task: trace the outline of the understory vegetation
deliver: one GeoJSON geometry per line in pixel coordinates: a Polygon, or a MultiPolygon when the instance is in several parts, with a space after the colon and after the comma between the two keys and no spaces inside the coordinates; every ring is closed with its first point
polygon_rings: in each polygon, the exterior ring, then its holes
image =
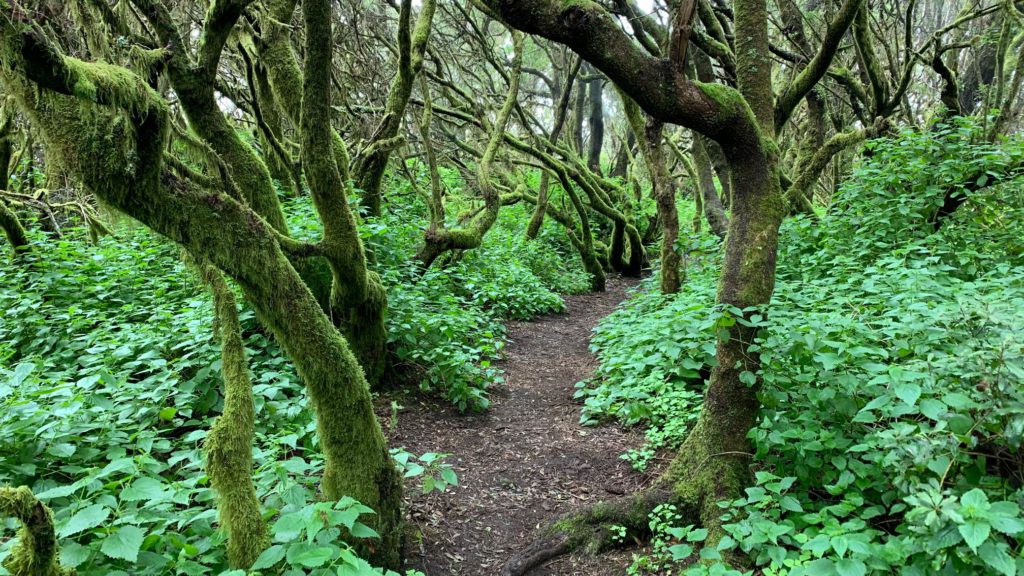
{"type": "MultiPolygon", "coordinates": [[[[721,501],[727,535],[704,559],[735,548],[744,551],[764,574],[821,575],[908,574],[1018,574],[1024,571],[1024,451],[1024,180],[1014,179],[971,196],[971,204],[936,231],[927,218],[951,182],[975,182],[1024,154],[1024,142],[1017,140],[996,145],[975,144],[977,125],[966,123],[925,133],[908,131],[870,144],[871,157],[856,168],[825,215],[789,220],[782,229],[778,284],[768,315],[760,311],[744,319],[738,311],[713,307],[717,252],[695,264],[681,293],[667,297],[648,286],[600,324],[592,343],[602,362],[593,382],[576,392],[584,401],[584,423],[608,418],[647,426],[647,447],[624,455],[638,468],[650,466],[665,449],[675,449],[696,421],[707,367],[715,362],[713,343],[716,332],[725,338],[736,321],[759,328],[749,353],[760,356],[762,371],[746,376],[750,385],[758,378],[765,411],[751,434],[756,481],[740,499],[721,501]]],[[[706,534],[663,507],[650,517],[656,543],[652,554],[635,558],[634,573],[656,572],[691,556],[706,534]]],[[[720,566],[691,568],[687,573],[733,574],[720,566]]]]}
{"type": "MultiPolygon", "coordinates": [[[[80,576],[236,574],[226,569],[223,531],[217,530],[213,491],[203,468],[202,446],[210,419],[222,410],[220,349],[211,336],[211,298],[175,246],[135,225],[92,245],[85,230],[69,229],[61,240],[35,233],[36,251],[0,263],[0,408],[0,485],[27,486],[54,511],[63,567],[75,568],[80,576]]],[[[365,240],[376,253],[389,294],[389,341],[404,380],[467,411],[487,408],[488,387],[501,380],[501,372],[489,364],[503,349],[504,322],[562,310],[561,294],[586,289],[587,281],[560,241],[545,231],[538,242],[527,244],[520,238],[528,215],[509,209],[490,236],[496,242],[447,266],[421,274],[408,260],[421,225],[411,211],[371,222],[365,240]]],[[[254,447],[256,492],[271,526],[272,545],[252,568],[261,574],[369,574],[376,573],[337,537],[343,530],[363,539],[375,533],[359,519],[373,511],[351,499],[321,503],[317,484],[323,465],[312,417],[299,378],[278,345],[262,329],[250,309],[239,314],[253,379],[256,432],[254,447]]],[[[424,490],[443,490],[458,480],[437,454],[410,454],[397,446],[393,451],[403,473],[421,477],[424,490]]],[[[308,202],[299,199],[287,207],[295,228],[311,225],[308,202]]],[[[10,553],[11,539],[0,544],[0,561],[10,553]]]]}

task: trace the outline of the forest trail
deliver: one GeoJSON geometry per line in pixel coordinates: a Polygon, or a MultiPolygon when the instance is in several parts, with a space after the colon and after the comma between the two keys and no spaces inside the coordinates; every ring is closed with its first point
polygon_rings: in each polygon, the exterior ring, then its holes
{"type": "MultiPolygon", "coordinates": [[[[410,515],[424,538],[406,543],[409,564],[431,576],[493,576],[510,556],[525,545],[540,523],[580,506],[635,491],[650,479],[635,472],[618,456],[643,442],[637,431],[625,431],[614,425],[587,428],[579,426],[580,406],[572,398],[575,383],[588,378],[598,363],[587,348],[592,328],[620,302],[636,281],[609,277],[607,292],[566,296],[566,311],[529,321],[510,323],[505,357],[499,364],[505,372],[506,383],[492,391],[492,408],[484,415],[464,415],[436,405],[409,401],[399,418],[391,443],[418,454],[430,451],[454,454],[448,460],[458,474],[460,486],[443,494],[420,495],[417,484],[407,485],[410,515]]],[[[618,559],[569,556],[533,572],[538,575],[597,576],[622,574],[628,556],[618,559]]]]}

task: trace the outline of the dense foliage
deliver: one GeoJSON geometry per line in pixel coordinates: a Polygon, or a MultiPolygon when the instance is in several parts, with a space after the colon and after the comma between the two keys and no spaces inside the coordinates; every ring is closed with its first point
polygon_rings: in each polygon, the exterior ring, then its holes
{"type": "MultiPolygon", "coordinates": [[[[224,533],[217,530],[213,494],[203,469],[202,442],[221,405],[220,349],[211,336],[211,299],[175,247],[142,228],[128,227],[92,246],[83,230],[70,231],[63,240],[35,234],[36,250],[0,264],[0,411],[0,484],[26,485],[54,509],[63,565],[77,568],[79,575],[220,574],[225,570],[224,533]]],[[[524,214],[510,209],[481,250],[423,275],[408,260],[421,225],[412,212],[383,218],[367,226],[367,242],[375,250],[390,296],[389,332],[394,352],[414,382],[468,410],[487,407],[487,387],[502,377],[489,363],[503,348],[503,319],[528,317],[562,309],[561,293],[586,287],[577,266],[549,231],[527,246],[521,239],[524,214]]],[[[291,364],[247,308],[240,317],[252,371],[256,406],[255,482],[275,543],[255,565],[264,574],[350,574],[376,574],[337,538],[344,529],[359,539],[374,533],[358,519],[370,510],[350,499],[319,503],[317,481],[323,463],[308,402],[291,364]]],[[[424,490],[443,490],[458,479],[437,454],[414,455],[395,448],[395,460],[407,476],[422,476],[424,490]]],[[[295,227],[308,226],[309,202],[298,200],[287,206],[295,227]]],[[[0,557],[7,555],[12,540],[0,543],[0,557]]]]}
{"type": "MultiPolygon", "coordinates": [[[[741,500],[722,502],[729,535],[716,550],[739,548],[766,574],[850,575],[879,574],[1016,574],[1024,572],[1024,451],[1024,330],[1024,182],[1016,178],[973,194],[970,183],[994,177],[1024,151],[1020,139],[994,145],[975,143],[976,125],[965,122],[924,133],[909,131],[870,144],[870,156],[854,172],[825,216],[791,220],[783,226],[778,285],[770,310],[770,324],[760,313],[743,320],[736,311],[713,308],[716,254],[691,269],[689,282],[678,295],[665,297],[647,288],[602,322],[592,342],[602,361],[595,381],[577,393],[585,399],[585,422],[611,417],[648,426],[648,448],[626,455],[639,467],[647,466],[660,448],[675,448],[696,417],[706,368],[714,362],[713,339],[739,321],[763,326],[749,351],[761,357],[763,416],[752,434],[757,481],[741,500]],[[934,216],[950,189],[971,196],[969,202],[935,232],[934,216]]],[[[673,523],[671,509],[654,513],[650,525],[657,533],[653,555],[636,559],[634,570],[650,570],[689,557],[706,533],[673,523]]],[[[704,549],[701,557],[714,557],[718,552],[704,549]]]]}

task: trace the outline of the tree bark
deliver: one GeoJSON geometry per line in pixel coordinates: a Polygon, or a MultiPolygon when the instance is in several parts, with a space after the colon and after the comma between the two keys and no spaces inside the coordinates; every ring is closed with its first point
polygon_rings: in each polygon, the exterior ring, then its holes
{"type": "Polygon", "coordinates": [[[230,567],[238,569],[248,570],[270,543],[268,528],[262,516],[252,476],[253,470],[252,450],[255,433],[255,412],[252,388],[234,294],[218,269],[211,265],[199,263],[200,273],[214,298],[215,325],[221,341],[221,370],[224,382],[224,407],[221,415],[214,422],[204,443],[207,473],[218,498],[219,519],[228,536],[227,555],[230,567]]]}
{"type": "MultiPolygon", "coordinates": [[[[385,319],[387,304],[386,292],[377,274],[367,269],[366,258],[360,243],[358,251],[352,239],[349,249],[354,256],[348,259],[339,254],[339,260],[330,264],[331,275],[322,273],[311,283],[315,294],[322,292],[326,284],[329,295],[327,305],[336,324],[350,343],[372,387],[379,384],[386,369],[386,351],[387,337],[385,319]]],[[[261,62],[266,66],[271,87],[281,108],[295,126],[301,126],[301,121],[305,76],[293,52],[284,22],[290,22],[296,6],[296,0],[272,0],[268,6],[268,12],[257,47],[261,62]]],[[[329,152],[316,155],[318,163],[323,157],[331,158],[343,184],[349,181],[349,156],[345,142],[335,130],[329,126],[329,114],[323,118],[329,132],[329,152]]],[[[335,235],[358,240],[355,219],[347,205],[333,204],[339,212],[325,217],[345,230],[336,230],[335,235]]]]}

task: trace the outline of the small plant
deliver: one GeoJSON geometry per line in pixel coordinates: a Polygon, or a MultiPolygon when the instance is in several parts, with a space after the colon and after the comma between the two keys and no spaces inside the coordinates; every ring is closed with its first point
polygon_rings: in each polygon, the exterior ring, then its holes
{"type": "Polygon", "coordinates": [[[398,468],[405,478],[411,478],[422,477],[421,489],[423,494],[428,494],[435,491],[441,493],[445,492],[450,486],[458,486],[458,478],[453,468],[443,460],[451,454],[427,453],[417,456],[401,448],[393,448],[390,453],[398,468]]]}

